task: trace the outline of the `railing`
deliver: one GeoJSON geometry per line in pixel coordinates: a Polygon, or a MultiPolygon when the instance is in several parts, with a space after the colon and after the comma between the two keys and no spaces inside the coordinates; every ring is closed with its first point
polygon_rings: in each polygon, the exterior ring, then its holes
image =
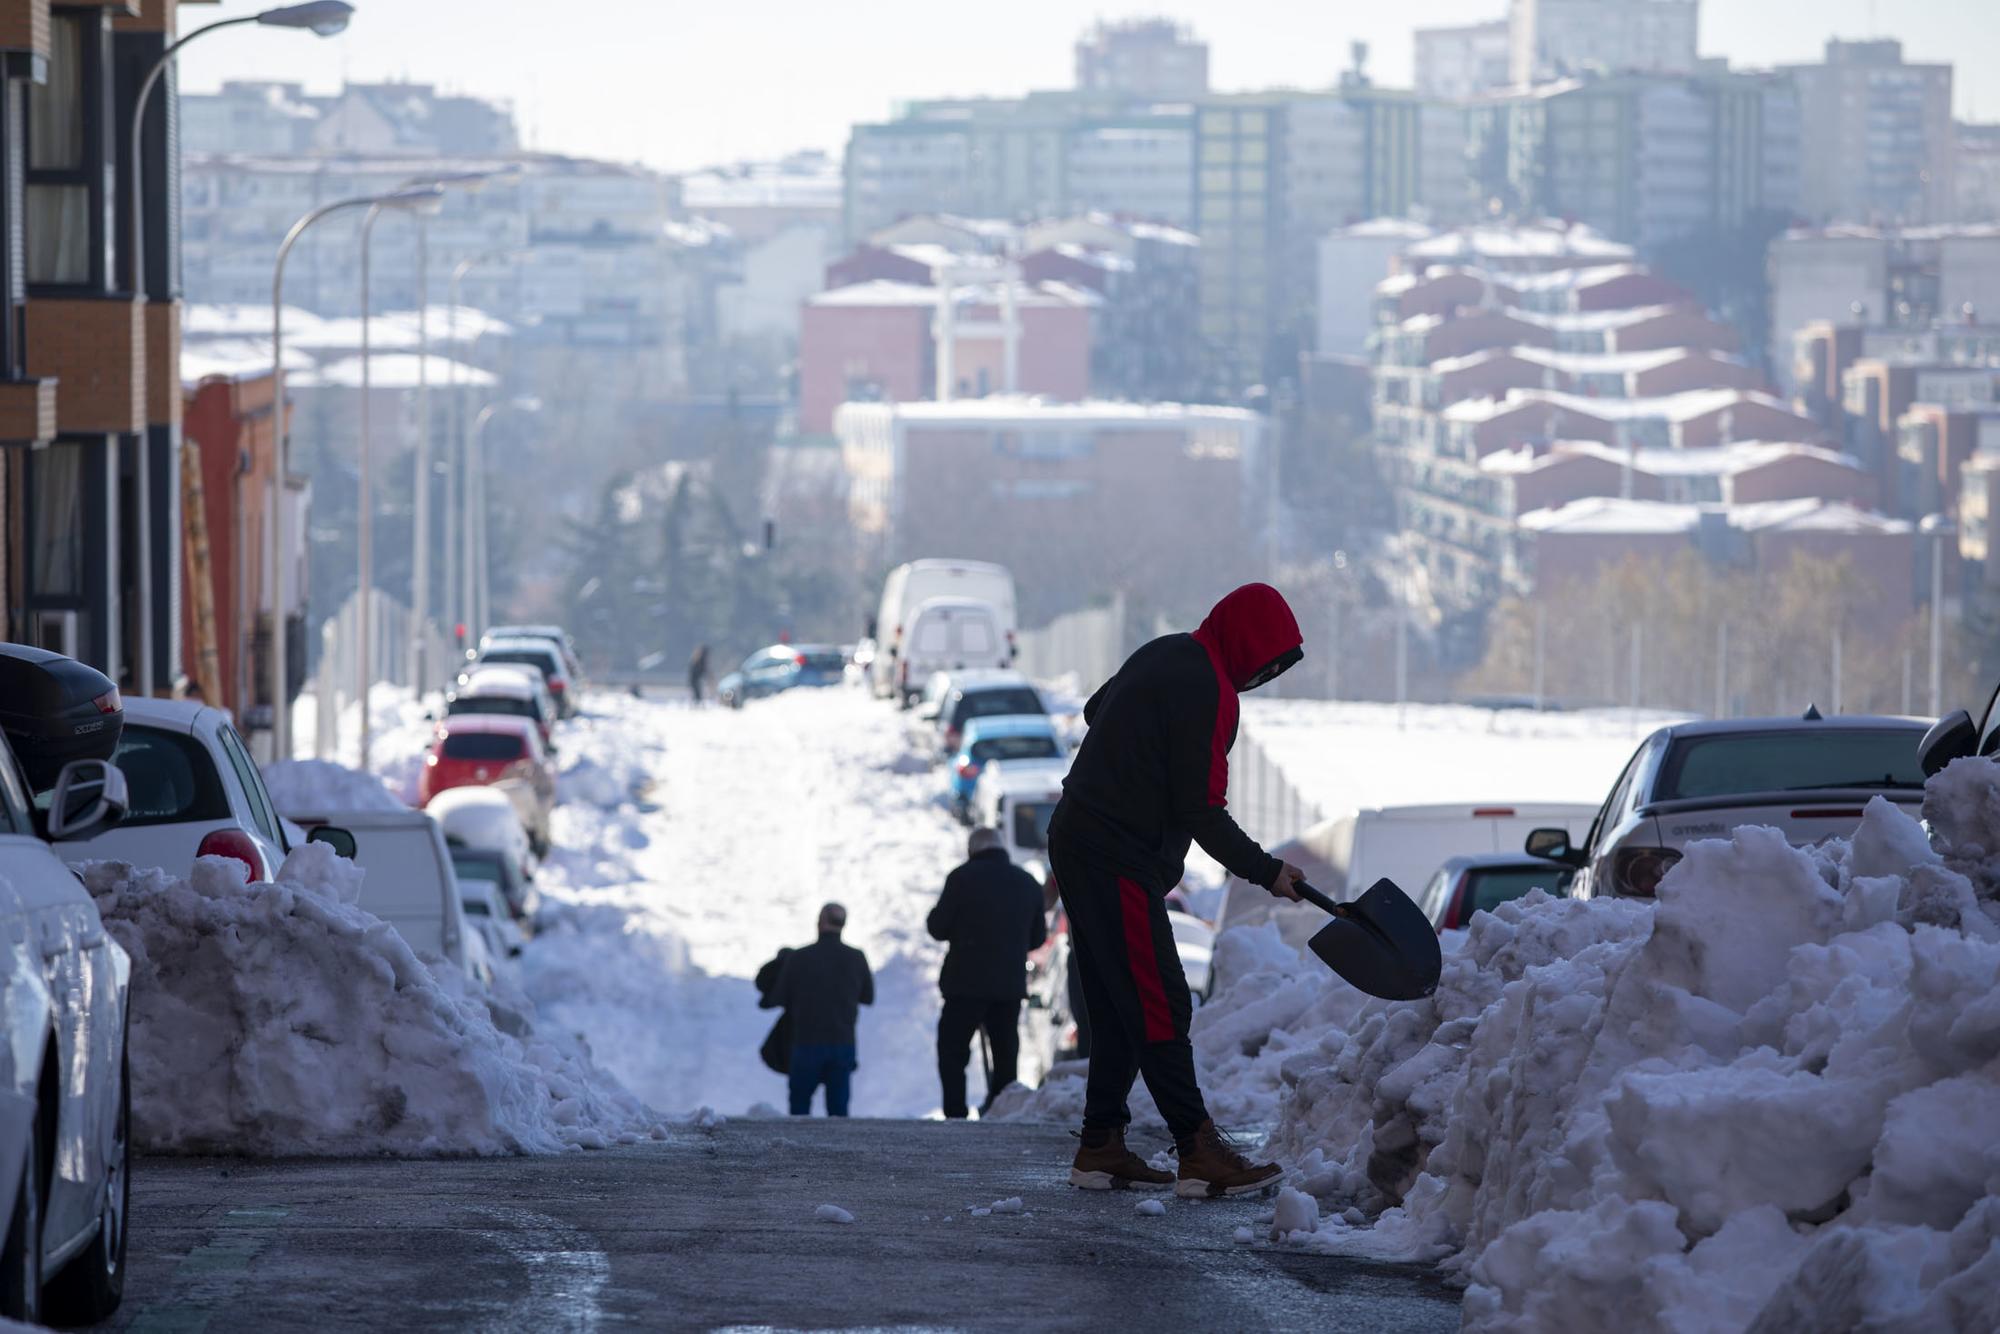
{"type": "Polygon", "coordinates": [[[1230,762],[1230,777],[1227,798],[1232,815],[1245,832],[1269,849],[1299,836],[1328,817],[1318,805],[1305,797],[1247,729],[1241,729],[1230,762]]]}
{"type": "MultiPolygon", "coordinates": [[[[318,706],[314,754],[326,758],[341,758],[337,751],[337,722],[345,706],[360,697],[357,642],[363,613],[358,593],[351,596],[321,627],[321,651],[312,686],[318,706]]],[[[399,601],[376,588],[368,599],[369,647],[368,683],[411,687],[411,614],[399,601]]],[[[425,626],[425,650],[430,688],[446,687],[457,670],[457,660],[447,640],[432,626],[425,626]]]]}
{"type": "Polygon", "coordinates": [[[1074,675],[1081,690],[1087,694],[1114,674],[1125,658],[1127,647],[1125,602],[1122,594],[1114,596],[1109,606],[1066,613],[1040,629],[1021,631],[1017,636],[1017,668],[1032,679],[1046,681],[1074,675]]]}

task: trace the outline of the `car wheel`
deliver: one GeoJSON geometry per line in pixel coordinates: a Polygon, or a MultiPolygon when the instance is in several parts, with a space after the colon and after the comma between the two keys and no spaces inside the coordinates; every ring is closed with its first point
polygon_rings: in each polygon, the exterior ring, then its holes
{"type": "Polygon", "coordinates": [[[42,1256],[40,1244],[42,1205],[45,1189],[41,1168],[39,1116],[30,1124],[14,1207],[0,1254],[0,1317],[33,1325],[41,1320],[42,1256]]]}
{"type": "Polygon", "coordinates": [[[58,1273],[45,1289],[45,1318],[59,1324],[93,1324],[108,1318],[120,1305],[124,1289],[130,1198],[130,1135],[131,1131],[129,1057],[121,1059],[119,1101],[115,1137],[107,1167],[97,1233],[91,1244],[58,1273]]]}

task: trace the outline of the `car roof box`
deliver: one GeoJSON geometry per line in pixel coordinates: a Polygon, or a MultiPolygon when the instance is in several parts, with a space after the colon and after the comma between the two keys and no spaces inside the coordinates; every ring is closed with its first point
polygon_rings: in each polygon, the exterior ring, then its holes
{"type": "Polygon", "coordinates": [[[22,644],[0,644],[0,729],[5,731],[30,785],[38,792],[53,786],[64,764],[77,759],[110,759],[122,732],[124,710],[117,687],[104,673],[58,653],[22,644]]]}

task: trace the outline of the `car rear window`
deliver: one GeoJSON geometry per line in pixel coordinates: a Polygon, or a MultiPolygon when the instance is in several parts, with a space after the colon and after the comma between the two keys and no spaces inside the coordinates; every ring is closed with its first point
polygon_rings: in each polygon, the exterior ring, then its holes
{"type": "Polygon", "coordinates": [[[1472,878],[1472,899],[1468,912],[1491,911],[1506,902],[1522,897],[1534,888],[1541,888],[1552,894],[1559,893],[1563,873],[1559,867],[1542,868],[1474,870],[1470,873],[1472,878]]]}
{"type": "Polygon", "coordinates": [[[485,879],[497,881],[503,879],[504,869],[501,859],[495,854],[452,845],[449,849],[454,871],[462,879],[485,879]]]}
{"type": "Polygon", "coordinates": [[[444,739],[442,753],[446,758],[471,761],[494,761],[520,759],[524,754],[525,742],[521,737],[503,733],[469,732],[449,732],[444,739]]]}
{"type": "Polygon", "coordinates": [[[1016,802],[1013,808],[1013,842],[1019,847],[1038,850],[1046,849],[1049,825],[1055,809],[1055,802],[1016,802]]]}
{"type": "Polygon", "coordinates": [[[456,697],[447,702],[447,715],[475,714],[526,717],[534,717],[536,712],[531,701],[514,699],[502,696],[480,696],[456,697]]]}
{"type": "Polygon", "coordinates": [[[1053,737],[1025,735],[1000,737],[976,741],[972,747],[971,758],[976,762],[1055,758],[1059,757],[1059,751],[1053,737]]]}
{"type": "Polygon", "coordinates": [[[845,666],[845,656],[838,651],[805,652],[805,666],[809,669],[819,671],[842,671],[845,666]]]}
{"type": "Polygon", "coordinates": [[[490,651],[482,655],[479,661],[483,664],[512,664],[532,666],[543,672],[545,677],[552,677],[558,673],[560,667],[552,650],[515,649],[490,651]]]}
{"type": "Polygon", "coordinates": [[[208,752],[194,737],[128,723],[113,756],[113,763],[126,775],[130,805],[122,824],[129,826],[232,819],[225,788],[208,752]]]}
{"type": "Polygon", "coordinates": [[[1010,715],[1044,715],[1046,710],[1038,693],[1029,687],[1004,687],[991,689],[966,691],[954,711],[952,722],[959,727],[972,718],[1010,715]]]}
{"type": "Polygon", "coordinates": [[[1830,727],[1764,732],[1729,733],[1680,739],[1668,752],[1654,794],[1654,800],[1691,799],[1763,792],[1856,788],[1920,789],[1925,781],[1917,760],[1918,731],[1841,729],[1830,727]]]}

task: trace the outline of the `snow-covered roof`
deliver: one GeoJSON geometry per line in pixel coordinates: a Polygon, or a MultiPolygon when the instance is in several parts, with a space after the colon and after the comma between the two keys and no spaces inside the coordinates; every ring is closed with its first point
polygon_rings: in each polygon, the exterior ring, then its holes
{"type": "Polygon", "coordinates": [[[1606,497],[1590,497],[1569,502],[1557,508],[1538,510],[1523,515],[1517,520],[1519,528],[1532,533],[1648,535],[1690,534],[1701,525],[1702,506],[1606,497]]]}
{"type": "Polygon", "coordinates": [[[1787,459],[1810,460],[1859,473],[1866,470],[1855,457],[1818,446],[1785,442],[1736,442],[1724,445],[1689,449],[1649,448],[1626,450],[1596,441],[1559,441],[1541,452],[1529,445],[1493,452],[1480,460],[1480,471],[1498,475],[1517,475],[1540,471],[1577,458],[1592,458],[1622,466],[1629,463],[1640,473],[1658,477],[1730,476],[1787,459]]]}
{"type": "Polygon", "coordinates": [[[982,398],[892,403],[848,403],[837,409],[837,414],[878,415],[914,424],[1045,426],[1068,428],[1187,424],[1195,421],[1249,426],[1260,421],[1260,414],[1248,409],[1215,405],[1099,400],[1059,402],[1028,395],[994,395],[982,398]]]}
{"type": "Polygon", "coordinates": [[[1418,241],[1431,237],[1434,233],[1430,227],[1421,223],[1401,218],[1389,217],[1378,217],[1334,229],[1331,235],[1337,237],[1407,239],[1418,241]]]}
{"type": "MultiPolygon", "coordinates": [[[[419,356],[404,352],[373,353],[368,359],[372,389],[413,389],[419,385],[419,356]]],[[[357,356],[338,360],[304,373],[287,375],[287,385],[302,388],[360,388],[364,359],[357,356]]],[[[431,386],[441,388],[453,382],[461,386],[490,387],[499,383],[497,376],[481,368],[434,354],[429,358],[428,381],[431,386]]]]}
{"type": "MultiPolygon", "coordinates": [[[[272,307],[267,303],[188,303],[182,309],[181,334],[184,341],[203,338],[260,337],[268,341],[272,326],[272,307]]],[[[286,306],[281,313],[288,342],[298,332],[318,324],[320,317],[300,307],[286,306]]]]}
{"type": "Polygon", "coordinates": [[[1560,224],[1501,226],[1483,224],[1462,228],[1415,242],[1406,253],[1418,258],[1476,257],[1501,260],[1538,259],[1569,257],[1630,260],[1636,253],[1632,246],[1611,240],[1583,225],[1564,227],[1560,224]]]}
{"type": "Polygon", "coordinates": [[[1496,280],[1515,292],[1544,291],[1567,291],[1626,276],[1653,276],[1649,270],[1638,264],[1621,262],[1550,270],[1539,272],[1513,273],[1498,276],[1496,280]]]}
{"type": "Polygon", "coordinates": [[[1590,332],[1620,329],[1676,312],[1694,313],[1681,306],[1661,304],[1649,306],[1578,312],[1539,312],[1513,307],[1506,308],[1507,314],[1524,322],[1558,332],[1590,332]]]}
{"type": "Polygon", "coordinates": [[[818,154],[775,162],[748,163],[693,172],[679,178],[683,206],[692,213],[710,209],[775,208],[833,210],[842,206],[843,178],[840,163],[818,154]]]}
{"type": "Polygon", "coordinates": [[[1804,498],[1735,505],[1728,510],[1732,526],[1751,532],[1822,532],[1889,535],[1906,534],[1914,530],[1909,522],[1862,510],[1846,502],[1815,498],[1804,498]]]}
{"type": "MultiPolygon", "coordinates": [[[[266,337],[261,339],[249,338],[209,339],[183,344],[180,356],[179,375],[183,385],[191,386],[206,378],[220,376],[232,379],[249,378],[270,373],[272,362],[270,340],[266,337]]],[[[294,374],[310,369],[314,363],[307,351],[288,344],[285,351],[286,372],[294,374]]]]}
{"type": "Polygon", "coordinates": [[[1490,348],[1433,362],[1430,366],[1432,372],[1443,374],[1480,366],[1499,359],[1512,358],[1573,375],[1622,374],[1652,370],[1690,358],[1702,358],[1739,364],[1736,359],[1698,349],[1680,348],[1604,353],[1583,353],[1563,352],[1526,345],[1490,348]]]}
{"type": "Polygon", "coordinates": [[[1446,406],[1442,414],[1447,421],[1475,423],[1490,420],[1541,402],[1603,421],[1664,420],[1678,423],[1696,419],[1739,405],[1756,405],[1794,416],[1791,407],[1773,396],[1756,391],[1727,388],[1695,389],[1667,395],[1632,398],[1611,398],[1536,388],[1511,389],[1503,399],[1469,399],[1446,406]]]}
{"type": "MultiPolygon", "coordinates": [[[[936,307],[940,290],[935,286],[880,279],[819,292],[808,299],[808,304],[819,307],[936,307]]],[[[1064,282],[1016,283],[1015,302],[1021,308],[1075,307],[1101,305],[1102,298],[1095,293],[1064,282]]],[[[957,304],[999,304],[1001,283],[995,282],[957,286],[952,291],[957,304]]]]}

